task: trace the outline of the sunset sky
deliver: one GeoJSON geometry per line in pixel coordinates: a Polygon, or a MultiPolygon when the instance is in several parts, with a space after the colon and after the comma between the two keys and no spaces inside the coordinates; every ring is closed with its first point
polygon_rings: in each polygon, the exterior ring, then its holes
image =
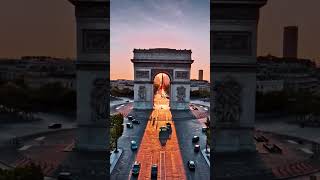
{"type": "MultiPolygon", "coordinates": [[[[197,77],[197,69],[204,68],[204,77],[208,80],[209,70],[209,0],[111,0],[111,67],[111,79],[124,78],[132,79],[132,72],[133,68],[131,61],[133,48],[143,48],[166,47],[182,49],[192,49],[195,62],[192,68],[192,78],[197,77]]],[[[0,0],[0,57],[16,58],[27,55],[38,55],[75,58],[76,47],[74,7],[66,0],[0,0]]],[[[320,0],[269,0],[267,5],[262,8],[258,34],[258,55],[265,55],[269,53],[278,56],[282,56],[282,43],[283,27],[289,25],[299,25],[299,51],[298,56],[302,58],[320,59],[320,38],[319,34],[320,30],[319,12],[320,0]]]]}
{"type": "Polygon", "coordinates": [[[163,48],[192,49],[192,58],[195,60],[191,69],[191,78],[198,78],[197,70],[204,69],[204,79],[209,79],[210,63],[210,37],[209,33],[210,23],[210,11],[209,0],[199,0],[195,1],[191,0],[118,0],[111,2],[111,77],[115,79],[121,78],[128,79],[133,79],[133,65],[130,60],[133,58],[133,48],[163,48]]]}

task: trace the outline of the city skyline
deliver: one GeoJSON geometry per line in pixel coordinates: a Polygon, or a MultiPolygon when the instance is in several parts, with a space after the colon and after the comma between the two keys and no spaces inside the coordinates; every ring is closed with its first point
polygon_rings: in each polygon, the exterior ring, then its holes
{"type": "MultiPolygon", "coordinates": [[[[16,58],[22,56],[35,55],[39,55],[59,57],[69,57],[74,59],[76,55],[76,45],[74,9],[72,5],[66,0],[53,1],[45,0],[30,0],[27,2],[16,0],[1,2],[0,11],[0,19],[2,23],[2,28],[0,28],[0,57],[7,58],[16,58]]],[[[320,2],[316,0],[311,0],[307,3],[303,3],[298,0],[282,0],[284,1],[269,0],[268,4],[261,9],[261,14],[258,29],[258,56],[270,54],[277,56],[282,57],[282,45],[283,27],[288,26],[295,25],[299,27],[299,44],[298,57],[318,60],[318,66],[320,56],[317,44],[320,40],[320,36],[314,36],[320,29],[320,23],[315,19],[320,2]],[[290,2],[290,6],[286,5],[290,2]]],[[[210,57],[198,58],[197,51],[192,49],[189,45],[176,47],[179,49],[191,49],[194,51],[193,60],[208,62],[210,57]]],[[[209,68],[196,67],[196,63],[192,69],[193,78],[197,78],[197,70],[204,69],[205,73],[205,79],[207,79],[209,72],[209,68]]],[[[132,65],[130,61],[132,57],[132,49],[131,49],[125,59],[130,67],[130,71],[132,71],[132,65]]],[[[111,10],[111,38],[113,38],[113,21],[117,18],[112,16],[113,10],[111,10]]],[[[137,46],[134,48],[151,48],[160,46],[137,46]]],[[[190,2],[190,0],[176,1],[177,3],[190,2]]],[[[119,1],[111,1],[111,8],[113,8],[113,3],[119,3],[119,1]]],[[[112,73],[110,79],[117,79],[112,73]]],[[[209,23],[209,17],[203,19],[209,23]]],[[[120,7],[124,13],[126,10],[120,7]]],[[[158,1],[147,1],[155,3],[158,1]]]]}

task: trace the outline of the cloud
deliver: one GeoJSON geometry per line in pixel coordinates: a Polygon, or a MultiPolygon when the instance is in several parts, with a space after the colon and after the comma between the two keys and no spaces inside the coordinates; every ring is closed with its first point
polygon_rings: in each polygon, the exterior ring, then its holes
{"type": "MultiPolygon", "coordinates": [[[[192,67],[192,76],[196,75],[199,68],[204,68],[209,74],[209,52],[209,2],[206,4],[208,7],[204,8],[200,5],[195,5],[193,0],[120,0],[115,4],[118,8],[113,8],[111,3],[111,79],[122,77],[132,79],[132,64],[130,60],[132,57],[132,50],[135,48],[161,48],[192,49],[195,61],[192,67]]],[[[202,3],[209,0],[201,0],[202,3]]]]}

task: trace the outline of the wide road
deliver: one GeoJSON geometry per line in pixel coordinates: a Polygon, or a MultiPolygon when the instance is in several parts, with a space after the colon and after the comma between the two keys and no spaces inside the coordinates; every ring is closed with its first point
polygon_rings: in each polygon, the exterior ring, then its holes
{"type": "MultiPolygon", "coordinates": [[[[205,123],[204,115],[207,109],[204,107],[197,106],[198,110],[194,111],[194,117],[188,115],[188,118],[179,118],[181,115],[174,115],[174,119],[169,108],[169,101],[163,91],[159,91],[155,97],[154,110],[148,115],[143,112],[139,112],[139,114],[144,113],[144,118],[136,116],[136,119],[141,121],[141,125],[134,125],[134,129],[125,129],[123,136],[119,140],[119,146],[125,151],[116,166],[111,175],[111,179],[150,179],[151,173],[151,164],[158,164],[158,179],[200,179],[210,179],[210,174],[209,167],[201,153],[195,153],[193,149],[194,145],[191,140],[194,135],[199,135],[201,149],[205,148],[205,134],[200,131],[204,121],[205,123]],[[159,137],[159,128],[166,125],[167,121],[171,123],[172,129],[171,134],[169,131],[170,138],[166,138],[165,134],[161,134],[161,140],[159,137]],[[131,167],[134,161],[141,161],[141,170],[139,176],[135,177],[131,176],[131,167]],[[197,165],[196,171],[190,171],[186,164],[188,160],[194,160],[197,165]],[[132,151],[130,148],[130,140],[134,140],[138,142],[139,147],[138,151],[132,151]]],[[[132,109],[132,104],[118,106],[116,110],[127,115],[132,109]]],[[[185,116],[189,112],[181,112],[182,116],[185,116]]],[[[124,122],[129,122],[126,118],[124,122]]]]}
{"type": "Polygon", "coordinates": [[[151,179],[151,168],[152,164],[157,164],[158,168],[158,179],[168,179],[177,180],[186,179],[185,168],[183,164],[181,152],[180,150],[175,127],[169,107],[169,100],[167,99],[163,90],[159,90],[154,98],[154,109],[150,117],[141,142],[136,159],[135,160],[141,162],[141,168],[140,173],[138,177],[134,177],[130,175],[129,179],[151,179]],[[166,122],[171,124],[171,133],[170,131],[159,133],[159,127],[166,126],[166,122]]]}
{"type": "MultiPolygon", "coordinates": [[[[113,170],[111,174],[111,179],[114,180],[124,180],[128,179],[131,167],[135,159],[137,152],[131,150],[130,143],[133,140],[137,142],[137,144],[140,144],[142,138],[146,127],[147,122],[148,122],[146,117],[149,117],[149,113],[148,115],[147,112],[139,112],[139,114],[135,115],[135,119],[139,120],[142,123],[138,125],[136,124],[135,123],[133,129],[128,129],[125,125],[123,134],[118,140],[118,147],[123,149],[123,153],[117,164],[113,170]]],[[[130,113],[131,113],[132,107],[132,103],[130,103],[123,106],[121,105],[115,108],[115,112],[116,111],[120,112],[126,116],[130,113]]],[[[129,122],[130,121],[126,118],[125,117],[124,122],[125,123],[129,122]]]]}
{"type": "Polygon", "coordinates": [[[0,146],[5,142],[15,137],[20,137],[34,134],[39,133],[54,131],[57,131],[54,129],[48,129],[48,125],[52,124],[53,123],[61,123],[62,125],[62,129],[66,129],[75,128],[76,124],[75,117],[67,117],[62,115],[46,113],[38,113],[34,115],[42,120],[37,121],[18,123],[6,123],[0,124],[0,146]]]}

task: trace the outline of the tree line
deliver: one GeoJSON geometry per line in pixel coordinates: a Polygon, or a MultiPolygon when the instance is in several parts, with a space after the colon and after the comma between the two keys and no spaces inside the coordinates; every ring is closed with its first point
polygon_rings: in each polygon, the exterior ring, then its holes
{"type": "Polygon", "coordinates": [[[18,167],[10,170],[0,169],[0,180],[43,180],[44,178],[44,176],[42,172],[41,167],[34,164],[31,164],[25,167],[18,167]]]}
{"type": "Polygon", "coordinates": [[[18,81],[8,81],[10,82],[0,83],[0,105],[15,111],[24,112],[76,112],[76,92],[68,88],[63,87],[61,83],[49,83],[42,86],[38,88],[32,88],[28,86],[22,82],[18,81]]]}

